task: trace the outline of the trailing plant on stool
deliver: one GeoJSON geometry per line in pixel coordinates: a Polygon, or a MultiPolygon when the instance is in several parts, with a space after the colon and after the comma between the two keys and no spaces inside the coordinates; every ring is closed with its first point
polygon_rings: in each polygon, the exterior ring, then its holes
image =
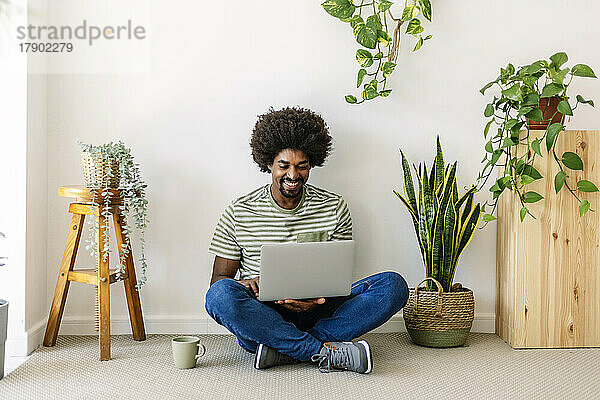
{"type": "MultiPolygon", "coordinates": [[[[421,252],[425,268],[425,276],[436,280],[441,283],[444,291],[450,291],[454,288],[452,284],[459,257],[462,252],[471,241],[480,217],[480,204],[474,205],[474,195],[477,189],[473,186],[460,197],[456,176],[457,162],[450,165],[445,164],[441,145],[438,136],[437,141],[437,153],[429,174],[425,162],[421,162],[416,170],[419,186],[417,198],[409,164],[401,150],[405,197],[394,190],[396,195],[406,207],[411,215],[421,252]]],[[[426,287],[428,291],[436,290],[429,279],[426,287]]]]}
{"type": "Polygon", "coordinates": [[[91,191],[93,199],[91,205],[99,208],[104,231],[103,239],[104,249],[103,254],[99,255],[95,236],[100,228],[96,219],[92,218],[90,234],[86,242],[86,247],[94,257],[101,256],[103,261],[107,260],[111,251],[109,240],[110,234],[110,218],[114,215],[111,206],[114,189],[118,189],[122,204],[118,204],[119,213],[124,220],[123,228],[124,240],[119,253],[118,277],[125,272],[125,261],[131,250],[130,235],[134,228],[138,230],[140,235],[140,254],[139,261],[141,268],[141,275],[138,279],[137,286],[138,290],[146,282],[147,262],[145,255],[145,234],[148,222],[147,213],[147,201],[145,191],[147,186],[141,176],[139,164],[135,162],[130,150],[120,141],[116,143],[112,142],[96,146],[77,141],[83,151],[82,157],[88,156],[98,161],[94,165],[101,170],[89,175],[93,178],[85,184],[91,191]],[[102,204],[97,203],[96,199],[101,199],[102,204]],[[118,182],[117,188],[113,183],[118,182]],[[132,218],[134,224],[129,223],[132,218]]]}

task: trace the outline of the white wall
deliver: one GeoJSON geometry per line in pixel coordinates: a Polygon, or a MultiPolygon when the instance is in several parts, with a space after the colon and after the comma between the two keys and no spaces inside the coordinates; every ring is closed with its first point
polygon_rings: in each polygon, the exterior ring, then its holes
{"type": "Polygon", "coordinates": [[[0,186],[3,190],[0,196],[0,230],[6,234],[6,238],[0,243],[2,256],[7,256],[6,265],[0,268],[0,297],[9,301],[8,338],[5,352],[9,355],[26,352],[27,342],[25,314],[26,304],[25,298],[26,272],[26,220],[27,138],[26,134],[27,110],[27,57],[14,51],[17,45],[12,33],[16,24],[27,24],[26,1],[13,2],[9,18],[0,20],[0,86],[1,90],[0,101],[0,134],[2,139],[0,147],[0,186]]]}
{"type": "MultiPolygon", "coordinates": [[[[477,175],[483,153],[483,108],[487,100],[477,92],[509,61],[520,65],[565,50],[573,63],[588,63],[600,74],[600,54],[596,51],[600,30],[597,20],[600,7],[597,2],[540,1],[487,1],[434,2],[434,23],[427,25],[434,36],[417,54],[409,54],[414,43],[405,37],[397,68],[389,84],[394,90],[390,98],[356,106],[346,105],[342,97],[351,91],[358,67],[353,61],[357,47],[347,26],[326,14],[317,1],[147,2],[151,17],[145,20],[151,53],[148,72],[111,74],[61,74],[48,76],[48,252],[46,299],[48,309],[66,236],[68,200],[55,195],[58,185],[82,183],[76,137],[95,144],[121,138],[132,148],[147,181],[151,223],[148,232],[149,280],[141,295],[148,332],[211,330],[202,301],[208,285],[212,259],[206,252],[218,215],[229,201],[270,180],[251,161],[248,140],[257,115],[272,107],[296,105],[319,111],[327,121],[335,141],[335,151],[324,168],[312,170],[311,182],[344,195],[351,207],[358,250],[357,278],[384,269],[397,270],[414,286],[424,274],[409,215],[391,192],[402,187],[398,148],[402,148],[410,161],[433,160],[436,133],[441,137],[447,160],[459,160],[459,184],[470,185],[477,175]]],[[[495,224],[476,235],[460,262],[456,280],[475,290],[477,330],[492,331],[495,296],[495,224]]],[[[92,289],[74,283],[70,292],[61,333],[87,332],[91,331],[92,289]]],[[[127,332],[125,300],[120,285],[113,285],[112,313],[122,331],[127,332]]],[[[570,128],[598,128],[600,120],[597,110],[581,107],[570,128]]],[[[600,82],[582,79],[573,84],[573,92],[600,101],[600,82]]],[[[82,18],[57,1],[52,7],[51,16],[82,18]]]]}

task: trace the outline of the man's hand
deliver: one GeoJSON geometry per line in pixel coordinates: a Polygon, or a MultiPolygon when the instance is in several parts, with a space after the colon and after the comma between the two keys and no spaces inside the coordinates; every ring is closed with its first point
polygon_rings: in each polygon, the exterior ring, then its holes
{"type": "Polygon", "coordinates": [[[252,291],[255,297],[258,297],[259,291],[259,277],[254,277],[256,278],[240,280],[238,282],[246,287],[252,291]]]}
{"type": "Polygon", "coordinates": [[[310,310],[318,305],[325,303],[325,298],[320,298],[300,300],[288,299],[275,301],[276,304],[280,304],[285,308],[292,311],[299,312],[304,312],[310,310]]]}

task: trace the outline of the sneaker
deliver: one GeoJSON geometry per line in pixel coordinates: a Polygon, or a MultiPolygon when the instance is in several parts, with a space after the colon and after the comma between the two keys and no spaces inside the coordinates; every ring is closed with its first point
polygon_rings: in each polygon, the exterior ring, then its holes
{"type": "Polygon", "coordinates": [[[257,369],[263,369],[279,365],[285,365],[290,364],[299,363],[299,361],[287,355],[281,353],[274,349],[267,346],[263,344],[259,344],[256,354],[255,359],[254,367],[257,369]]]}
{"type": "Polygon", "coordinates": [[[319,353],[312,356],[311,361],[319,363],[319,372],[329,372],[347,370],[365,374],[370,373],[372,368],[372,360],[370,348],[366,341],[362,340],[357,342],[325,342],[319,353]]]}

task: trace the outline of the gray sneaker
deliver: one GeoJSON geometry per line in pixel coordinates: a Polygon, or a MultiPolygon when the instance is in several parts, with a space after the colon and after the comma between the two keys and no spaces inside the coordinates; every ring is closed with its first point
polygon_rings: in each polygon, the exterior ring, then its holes
{"type": "Polygon", "coordinates": [[[370,373],[372,369],[372,360],[370,348],[366,341],[362,340],[357,342],[325,342],[319,353],[312,356],[311,361],[319,363],[319,372],[329,372],[347,370],[365,374],[370,373]]]}
{"type": "Polygon", "coordinates": [[[287,355],[281,353],[274,349],[260,343],[256,353],[254,367],[257,369],[263,369],[268,368],[273,366],[291,364],[298,363],[301,362],[287,355]]]}

